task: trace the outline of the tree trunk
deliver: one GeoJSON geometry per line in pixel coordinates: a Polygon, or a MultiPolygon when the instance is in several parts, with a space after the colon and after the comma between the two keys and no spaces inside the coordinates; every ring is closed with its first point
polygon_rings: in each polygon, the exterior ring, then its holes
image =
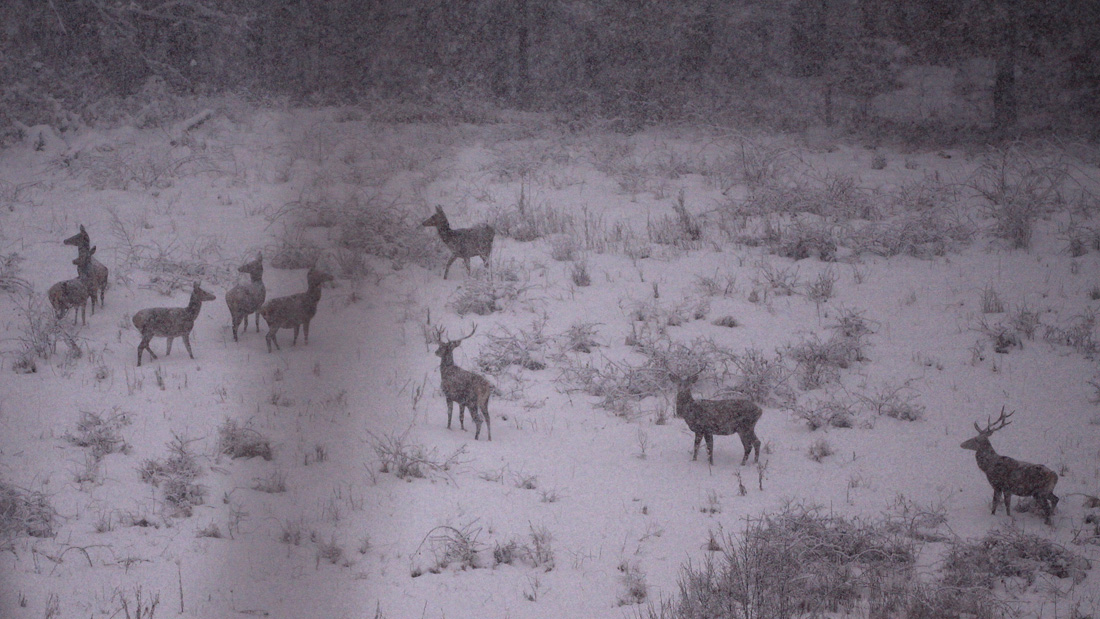
{"type": "Polygon", "coordinates": [[[1016,55],[1017,34],[1016,13],[1010,9],[1006,20],[1002,44],[996,59],[995,72],[995,78],[993,90],[994,126],[996,130],[1005,130],[1014,127],[1017,121],[1017,103],[1015,87],[1016,55]]]}

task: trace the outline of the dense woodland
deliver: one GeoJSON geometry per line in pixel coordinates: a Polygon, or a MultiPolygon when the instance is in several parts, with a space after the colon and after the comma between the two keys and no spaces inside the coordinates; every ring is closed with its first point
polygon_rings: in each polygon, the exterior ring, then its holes
{"type": "Polygon", "coordinates": [[[569,120],[615,119],[628,129],[661,122],[719,122],[789,130],[821,125],[883,132],[925,130],[1065,131],[1092,137],[1100,130],[1100,4],[1092,0],[688,0],[670,3],[651,0],[330,0],[7,0],[0,9],[0,125],[9,140],[20,125],[92,123],[116,120],[129,98],[151,87],[170,95],[234,93],[260,98],[281,97],[303,104],[397,101],[419,106],[409,115],[442,114],[454,120],[479,120],[482,107],[551,111],[569,120]],[[925,64],[958,70],[957,94],[981,109],[976,121],[931,114],[902,126],[872,109],[872,98],[897,89],[905,69],[925,64]]]}

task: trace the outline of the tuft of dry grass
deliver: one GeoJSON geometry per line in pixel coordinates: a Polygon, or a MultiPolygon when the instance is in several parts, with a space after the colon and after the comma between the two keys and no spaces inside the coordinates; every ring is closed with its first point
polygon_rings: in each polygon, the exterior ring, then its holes
{"type": "Polygon", "coordinates": [[[409,480],[437,475],[449,476],[452,469],[465,462],[463,458],[467,447],[463,445],[446,457],[439,456],[434,448],[429,450],[420,445],[408,442],[407,431],[402,434],[393,434],[377,436],[369,432],[372,446],[380,461],[380,471],[384,473],[392,473],[400,479],[409,480]]]}
{"type": "Polygon", "coordinates": [[[121,434],[121,428],[131,423],[129,415],[116,409],[112,414],[105,418],[97,413],[83,411],[74,433],[67,432],[64,437],[68,442],[79,447],[90,449],[93,460],[98,461],[108,454],[118,452],[127,453],[130,447],[123,438],[121,434]]]}
{"type": "Polygon", "coordinates": [[[142,463],[139,472],[142,481],[162,489],[166,503],[172,506],[177,513],[186,516],[190,516],[194,506],[203,504],[207,489],[194,482],[201,474],[202,470],[189,446],[190,441],[176,434],[168,445],[170,456],[160,459],[148,459],[142,463]]]}
{"type": "Polygon", "coordinates": [[[218,428],[218,441],[217,448],[219,453],[228,455],[232,458],[245,458],[260,457],[269,461],[273,459],[272,449],[269,441],[258,432],[249,428],[242,427],[234,420],[227,418],[223,424],[218,428]]]}
{"type": "Polygon", "coordinates": [[[58,514],[49,503],[48,498],[40,492],[23,490],[6,482],[0,481],[0,541],[6,542],[15,536],[24,534],[34,537],[52,537],[55,533],[55,522],[58,514]]]}

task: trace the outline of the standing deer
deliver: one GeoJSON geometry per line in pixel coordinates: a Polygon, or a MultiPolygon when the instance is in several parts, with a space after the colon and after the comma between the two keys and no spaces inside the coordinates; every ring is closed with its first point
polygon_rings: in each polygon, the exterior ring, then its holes
{"type": "Polygon", "coordinates": [[[243,319],[244,329],[247,333],[248,315],[255,312],[254,320],[256,331],[260,331],[259,318],[259,310],[266,299],[266,289],[262,280],[263,272],[262,254],[258,254],[256,259],[239,267],[237,271],[251,275],[251,281],[246,284],[237,285],[226,293],[225,299],[231,315],[231,323],[234,342],[238,341],[238,328],[243,319]]]}
{"type": "Polygon", "coordinates": [[[436,340],[439,346],[435,354],[441,358],[440,372],[441,376],[441,387],[447,403],[448,429],[451,428],[453,404],[458,402],[460,414],[460,427],[464,430],[464,410],[470,408],[470,415],[476,426],[475,440],[479,439],[483,419],[487,429],[487,439],[491,442],[491,424],[487,406],[492,387],[488,380],[480,375],[458,367],[454,362],[453,353],[462,341],[473,335],[477,328],[476,324],[469,334],[456,340],[444,340],[442,327],[436,330],[436,340]]]}
{"type": "Polygon", "coordinates": [[[304,329],[304,341],[308,344],[310,322],[315,315],[321,296],[321,286],[326,282],[334,280],[333,276],[312,266],[307,273],[307,291],[287,296],[276,298],[266,302],[259,310],[259,314],[263,316],[269,328],[266,338],[268,352],[272,353],[272,344],[281,351],[276,338],[277,331],[281,328],[292,328],[294,332],[292,345],[296,345],[299,329],[304,329]]]}
{"type": "Polygon", "coordinates": [[[152,337],[167,337],[166,356],[169,356],[174,338],[181,337],[191,359],[194,359],[189,337],[203,302],[216,300],[215,295],[209,293],[201,288],[199,282],[194,283],[188,306],[167,308],[163,307],[142,309],[133,315],[132,322],[142,336],[137,351],[137,366],[141,366],[142,350],[147,350],[155,361],[157,356],[149,345],[152,337]]]}
{"type": "Polygon", "coordinates": [[[425,227],[436,227],[440,238],[451,251],[452,255],[445,268],[444,279],[447,279],[450,267],[457,258],[463,259],[469,275],[471,273],[470,258],[474,256],[480,256],[484,264],[488,264],[495,232],[489,224],[483,224],[472,228],[456,229],[451,228],[441,206],[437,206],[434,214],[421,224],[425,227]]]}
{"type": "Polygon", "coordinates": [[[995,514],[1002,495],[1007,515],[1011,516],[1010,504],[1012,495],[1033,497],[1036,502],[1043,510],[1046,524],[1050,524],[1050,516],[1060,500],[1053,492],[1058,480],[1058,475],[1046,466],[1019,461],[996,453],[989,440],[992,434],[1008,425],[1012,412],[1006,414],[1003,406],[999,418],[992,422],[987,418],[986,429],[981,429],[975,421],[974,427],[978,435],[961,443],[961,448],[975,451],[977,464],[987,478],[994,491],[991,514],[995,514]]]}
{"type": "Polygon", "coordinates": [[[713,435],[722,435],[738,434],[744,447],[744,455],[740,465],[746,464],[751,451],[755,448],[754,463],[759,461],[760,442],[755,433],[755,425],[762,415],[762,409],[750,400],[746,399],[716,400],[694,400],[690,388],[697,380],[699,371],[684,378],[670,373],[670,377],[677,388],[675,407],[676,415],[684,418],[690,430],[695,433],[693,460],[696,460],[700,442],[705,438],[708,454],[708,462],[713,466],[713,435]]]}
{"type": "MultiPolygon", "coordinates": [[[[108,286],[108,278],[109,272],[108,268],[96,259],[92,258],[90,262],[91,284],[90,294],[92,314],[94,315],[96,306],[96,297],[98,293],[101,307],[105,307],[105,291],[108,286]]],[[[80,224],[80,232],[75,235],[64,240],[63,244],[78,247],[78,252],[82,249],[87,251],[90,247],[90,238],[84,226],[80,224]]]]}
{"type": "Polygon", "coordinates": [[[47,295],[58,320],[62,319],[70,308],[74,308],[74,326],[79,313],[83,324],[86,325],[86,311],[88,298],[91,294],[92,287],[91,260],[97,248],[91,247],[90,249],[78,248],[78,257],[71,262],[77,266],[78,278],[57,282],[48,289],[47,295]]]}

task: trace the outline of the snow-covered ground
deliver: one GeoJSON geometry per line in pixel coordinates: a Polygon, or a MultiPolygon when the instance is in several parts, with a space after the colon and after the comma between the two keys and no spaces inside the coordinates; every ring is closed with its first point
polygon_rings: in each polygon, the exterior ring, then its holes
{"type": "MultiPolygon", "coordinates": [[[[946,514],[945,536],[974,539],[994,528],[1018,527],[1096,559],[1083,495],[1100,495],[1100,411],[1088,337],[1095,337],[1100,251],[1070,255],[1068,238],[1098,221],[1079,190],[1098,191],[1097,157],[1081,146],[1044,152],[1068,162],[1067,204],[1038,218],[1029,249],[1014,249],[988,233],[993,224],[971,191],[980,151],[913,152],[840,143],[830,151],[806,149],[796,137],[750,136],[704,130],[654,130],[633,136],[601,132],[567,133],[526,118],[485,128],[373,124],[352,109],[218,113],[175,147],[164,130],[91,132],[35,150],[33,141],[0,154],[0,256],[21,255],[15,274],[33,285],[33,294],[0,294],[4,356],[0,382],[0,482],[45,496],[57,514],[53,537],[13,536],[0,553],[0,617],[119,617],[159,595],[156,617],[634,617],[626,574],[642,580],[650,603],[676,594],[682,565],[703,561],[711,532],[739,532],[747,520],[795,501],[847,516],[876,516],[906,503],[946,514]],[[716,436],[713,467],[690,458],[693,436],[671,410],[675,391],[607,408],[577,387],[566,368],[645,361],[626,341],[649,328],[633,314],[645,304],[686,314],[681,325],[660,321],[668,343],[710,342],[738,355],[755,348],[767,356],[813,338],[828,341],[840,316],[861,316],[871,328],[862,356],[821,387],[805,390],[787,352],[790,378],[763,406],[760,465],[742,465],[738,439],[716,436]],[[782,257],[754,242],[768,232],[753,217],[738,231],[720,214],[755,191],[736,170],[767,168],[742,159],[745,146],[772,157],[782,183],[855,179],[858,194],[884,209],[922,182],[956,189],[949,215],[977,233],[928,257],[881,257],[840,245],[837,262],[782,257]],[[268,299],[305,290],[305,269],[276,269],[288,240],[318,247],[337,280],[324,291],[307,346],[281,331],[282,350],[271,354],[253,328],[233,342],[224,295],[238,280],[235,268],[263,250],[268,299]],[[494,337],[542,334],[544,369],[507,368],[490,403],[493,441],[473,441],[473,423],[448,430],[428,320],[452,338],[478,330],[456,350],[456,363],[472,370],[494,337]],[[458,261],[444,281],[441,243],[420,221],[441,203],[457,228],[500,219],[520,203],[543,220],[572,216],[571,233],[524,242],[496,234],[492,277],[518,290],[490,315],[456,314],[456,300],[487,271],[475,257],[472,277],[458,261]],[[31,373],[18,373],[32,299],[48,315],[45,290],[73,274],[74,249],[60,242],[85,225],[112,277],[105,305],[73,332],[79,357],[64,342],[31,373]],[[962,441],[1005,406],[1014,422],[991,439],[997,451],[1058,471],[1060,503],[1049,528],[1036,512],[990,515],[991,488],[962,441]],[[204,305],[192,331],[193,361],[179,341],[166,358],[163,337],[152,340],[160,359],[136,367],[137,334],[129,317],[143,307],[182,305],[194,278],[219,298],[204,305]],[[397,244],[421,239],[405,260],[340,251],[342,214],[359,209],[409,213],[397,244]],[[204,499],[184,516],[139,474],[149,461],[168,458],[172,441],[185,441],[199,466],[204,499]],[[69,439],[86,413],[124,420],[118,429],[129,448],[95,459],[69,439]],[[271,441],[273,460],[218,455],[219,432],[231,420],[271,441]],[[854,427],[811,430],[790,409],[830,398],[854,407],[854,427]],[[979,326],[1005,322],[1023,310],[1036,313],[1035,336],[1000,352],[979,326]],[[704,230],[698,243],[660,244],[679,197],[704,230]],[[422,450],[425,477],[402,478],[383,467],[380,446],[422,450]],[[474,567],[439,566],[444,539],[462,534],[475,541],[474,567]],[[905,421],[868,411],[867,400],[894,391],[923,417],[905,421]],[[600,346],[589,352],[561,352],[561,335],[578,323],[590,323],[600,346]],[[543,554],[499,565],[492,551],[513,541],[543,554]],[[570,275],[576,261],[554,259],[574,241],[592,284],[578,287],[570,275]],[[793,296],[770,288],[766,277],[786,270],[800,282],[793,296]],[[822,275],[835,278],[832,297],[815,303],[805,292],[822,275]],[[834,453],[818,461],[809,457],[811,445],[823,439],[834,453]],[[1051,335],[1078,326],[1076,349],[1051,335]],[[257,480],[286,482],[284,492],[260,492],[257,480]],[[982,312],[993,291],[1005,305],[1002,313],[982,312]],[[729,314],[738,327],[711,324],[729,314]]],[[[1061,579],[1013,593],[1027,615],[1080,617],[1100,610],[1100,583],[1091,571],[1083,582],[1061,579]]],[[[698,398],[736,384],[736,372],[699,381],[698,398]]],[[[946,544],[931,543],[922,560],[934,566],[946,544]]],[[[825,220],[845,231],[867,222],[825,220]]]]}

